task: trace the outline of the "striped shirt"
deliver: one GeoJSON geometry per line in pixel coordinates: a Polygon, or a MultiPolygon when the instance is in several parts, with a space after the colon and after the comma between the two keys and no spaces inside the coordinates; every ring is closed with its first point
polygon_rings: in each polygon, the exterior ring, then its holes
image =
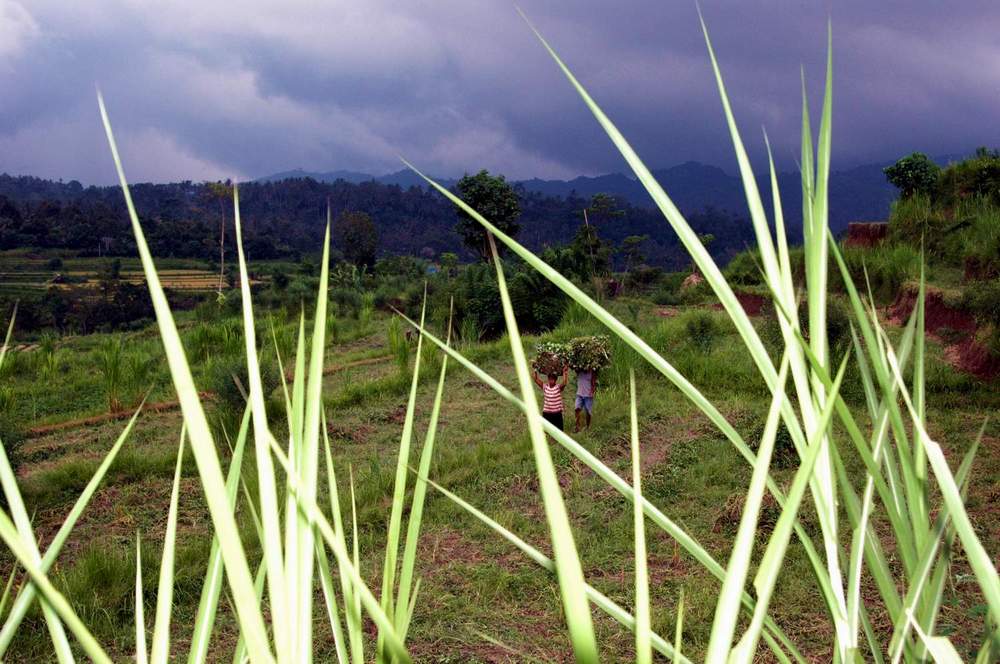
{"type": "Polygon", "coordinates": [[[563,406],[562,393],[564,386],[557,384],[552,386],[546,383],[542,385],[543,395],[543,412],[551,413],[563,411],[563,406]]]}

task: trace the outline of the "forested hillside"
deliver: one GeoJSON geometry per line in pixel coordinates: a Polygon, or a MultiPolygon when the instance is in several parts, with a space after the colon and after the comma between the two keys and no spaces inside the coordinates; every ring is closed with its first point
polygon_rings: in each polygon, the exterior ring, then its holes
{"type": "MultiPolygon", "coordinates": [[[[407,254],[433,258],[450,251],[471,259],[454,230],[455,208],[442,197],[421,187],[404,187],[372,181],[352,183],[341,180],[330,183],[304,178],[272,182],[243,183],[240,191],[248,254],[257,259],[288,257],[316,251],[323,231],[328,200],[335,218],[345,211],[366,212],[373,220],[378,234],[377,255],[407,254]]],[[[134,243],[126,219],[120,191],[115,187],[82,187],[79,182],[60,183],[37,178],[0,175],[0,249],[25,248],[52,248],[73,250],[83,255],[134,255],[134,243]]],[[[216,186],[188,181],[168,184],[136,184],[131,191],[156,256],[217,259],[222,219],[232,231],[231,202],[216,186]]],[[[689,259],[659,212],[615,199],[612,214],[590,218],[600,237],[618,246],[626,237],[649,235],[641,250],[646,263],[667,268],[684,268],[689,259]]],[[[582,210],[591,203],[590,197],[546,195],[515,186],[521,204],[519,238],[534,250],[568,243],[584,222],[582,210]]],[[[716,208],[687,209],[690,222],[698,232],[715,236],[709,250],[723,261],[746,247],[753,234],[747,220],[716,208]]]]}

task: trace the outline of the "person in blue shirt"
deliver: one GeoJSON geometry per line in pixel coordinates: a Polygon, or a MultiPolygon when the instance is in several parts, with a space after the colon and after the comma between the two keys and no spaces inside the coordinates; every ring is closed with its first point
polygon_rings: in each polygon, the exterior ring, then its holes
{"type": "Polygon", "coordinates": [[[592,370],[578,370],[577,375],[577,386],[575,402],[575,425],[574,432],[578,432],[582,429],[589,429],[591,424],[594,396],[597,385],[597,379],[596,372],[592,370]]]}

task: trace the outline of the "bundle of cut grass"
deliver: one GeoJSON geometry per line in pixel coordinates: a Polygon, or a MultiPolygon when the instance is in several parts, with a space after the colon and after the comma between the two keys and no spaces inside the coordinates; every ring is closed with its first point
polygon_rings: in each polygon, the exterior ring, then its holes
{"type": "Polygon", "coordinates": [[[575,371],[591,370],[596,371],[607,368],[610,364],[610,342],[608,336],[604,335],[578,337],[570,341],[566,346],[565,358],[568,365],[575,371]]]}
{"type": "Polygon", "coordinates": [[[554,342],[545,342],[537,345],[536,350],[536,356],[532,363],[532,367],[539,373],[543,375],[555,374],[557,375],[562,373],[567,363],[567,345],[554,342]]]}

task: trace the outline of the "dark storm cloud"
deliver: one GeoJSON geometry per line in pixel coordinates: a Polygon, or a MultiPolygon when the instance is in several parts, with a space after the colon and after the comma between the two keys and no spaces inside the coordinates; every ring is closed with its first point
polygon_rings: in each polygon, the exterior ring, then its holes
{"type": "MultiPolygon", "coordinates": [[[[557,177],[622,170],[623,164],[586,109],[508,2],[429,1],[407,2],[262,1],[222,2],[107,0],[68,4],[51,0],[0,0],[0,171],[109,183],[112,175],[94,101],[94,83],[104,90],[132,178],[153,180],[252,177],[290,168],[364,170],[377,173],[398,169],[397,153],[406,155],[430,171],[448,176],[484,167],[518,177],[557,177]]],[[[823,80],[827,16],[834,22],[834,127],[835,167],[888,158],[917,148],[937,155],[1000,143],[1000,11],[995,2],[891,2],[887,3],[703,2],[703,9],[740,126],[754,158],[761,159],[760,127],[766,127],[781,166],[792,169],[798,150],[800,114],[800,66],[804,67],[814,112],[818,113],[823,80]]],[[[651,166],[667,166],[694,158],[733,170],[734,161],[694,2],[556,2],[526,0],[524,9],[651,166]]]]}

